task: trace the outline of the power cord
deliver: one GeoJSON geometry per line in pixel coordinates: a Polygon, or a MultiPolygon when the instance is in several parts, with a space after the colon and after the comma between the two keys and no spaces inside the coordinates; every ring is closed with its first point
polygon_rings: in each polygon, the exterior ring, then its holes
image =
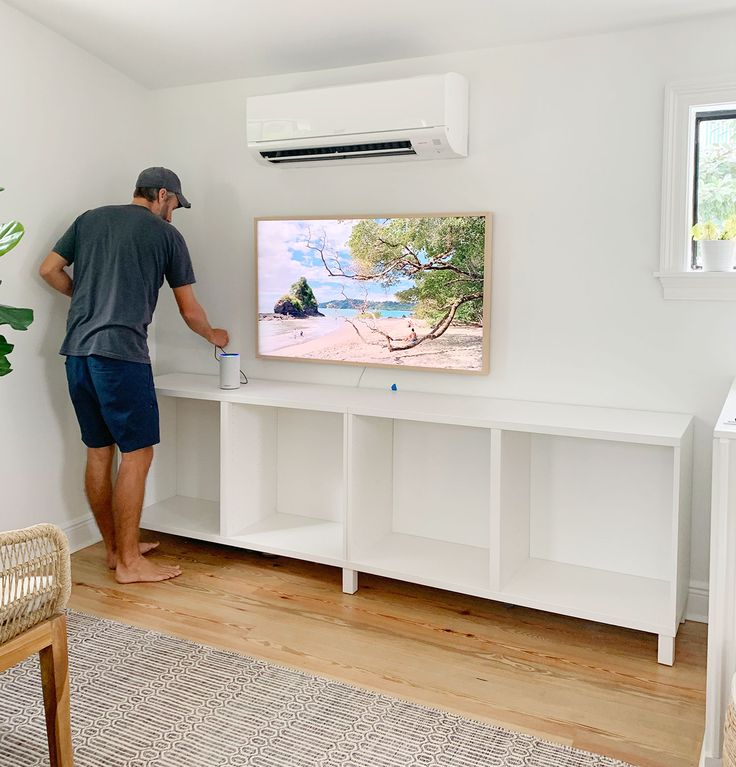
{"type": "Polygon", "coordinates": [[[365,373],[368,367],[364,367],[360,375],[357,383],[356,384],[356,388],[359,387],[365,373]]]}
{"type": "MultiPolygon", "coordinates": [[[[216,345],[213,345],[214,349],[214,357],[219,364],[219,358],[217,354],[218,349],[222,354],[227,354],[224,349],[216,345]]],[[[240,374],[242,377],[241,383],[248,384],[249,382],[246,374],[240,368],[240,374]]]]}

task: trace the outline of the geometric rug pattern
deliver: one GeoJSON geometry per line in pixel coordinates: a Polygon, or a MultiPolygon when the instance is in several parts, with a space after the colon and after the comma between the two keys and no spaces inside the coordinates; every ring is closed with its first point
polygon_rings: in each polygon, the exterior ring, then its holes
{"type": "MultiPolygon", "coordinates": [[[[76,767],[435,767],[632,767],[622,762],[545,741],[508,730],[249,657],[68,610],[72,725],[76,767]]],[[[0,674],[0,767],[40,767],[49,765],[37,655],[0,674]]]]}

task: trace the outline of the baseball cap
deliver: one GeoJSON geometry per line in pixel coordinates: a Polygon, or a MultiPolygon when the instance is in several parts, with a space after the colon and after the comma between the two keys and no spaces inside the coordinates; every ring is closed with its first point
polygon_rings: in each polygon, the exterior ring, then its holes
{"type": "Polygon", "coordinates": [[[136,183],[136,187],[145,188],[163,188],[172,193],[176,194],[180,207],[189,208],[192,206],[182,193],[180,180],[176,173],[164,167],[151,167],[142,171],[139,175],[136,183]]]}

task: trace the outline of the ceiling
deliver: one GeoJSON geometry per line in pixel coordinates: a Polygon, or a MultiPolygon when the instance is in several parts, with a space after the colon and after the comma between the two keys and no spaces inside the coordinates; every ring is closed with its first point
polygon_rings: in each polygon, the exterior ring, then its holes
{"type": "Polygon", "coordinates": [[[333,68],[596,33],[736,10],[736,0],[503,0],[285,0],[23,0],[6,0],[9,4],[57,32],[150,89],[247,77],[333,68]]]}

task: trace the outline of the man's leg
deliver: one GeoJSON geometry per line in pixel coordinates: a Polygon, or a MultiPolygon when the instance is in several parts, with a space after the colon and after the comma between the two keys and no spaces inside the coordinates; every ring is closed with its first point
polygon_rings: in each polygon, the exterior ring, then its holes
{"type": "Polygon", "coordinates": [[[161,581],[181,575],[179,566],[161,566],[143,558],[139,544],[139,529],[146,479],[153,455],[153,447],[144,448],[121,454],[121,462],[113,491],[112,502],[117,550],[116,580],[121,583],[161,581]]]}
{"type": "MultiPolygon", "coordinates": [[[[115,569],[117,562],[117,552],[112,502],[113,493],[112,474],[115,446],[111,445],[103,448],[88,448],[85,478],[85,489],[88,500],[105,545],[107,564],[110,569],[115,569]]],[[[158,542],[139,543],[140,554],[145,554],[159,546],[158,542]]]]}
{"type": "Polygon", "coordinates": [[[112,509],[112,468],[115,446],[110,445],[105,447],[87,449],[87,461],[85,475],[85,492],[96,522],[102,536],[107,554],[108,566],[115,556],[116,550],[115,533],[112,509]]]}

